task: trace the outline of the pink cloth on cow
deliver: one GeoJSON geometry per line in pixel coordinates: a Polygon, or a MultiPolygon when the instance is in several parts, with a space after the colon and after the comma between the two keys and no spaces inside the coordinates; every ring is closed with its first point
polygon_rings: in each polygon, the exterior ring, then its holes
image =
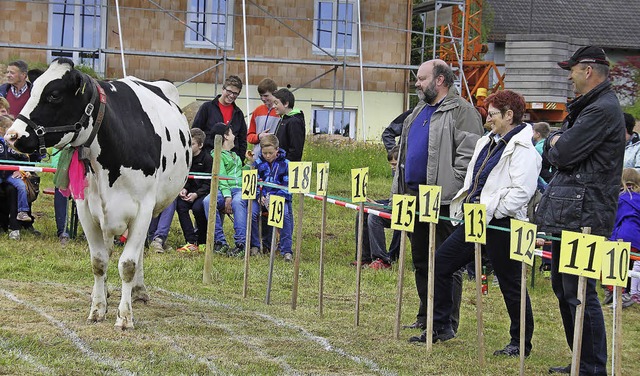
{"type": "Polygon", "coordinates": [[[89,185],[86,176],[85,165],[79,160],[78,155],[78,150],[76,149],[73,154],[69,168],[69,184],[68,189],[60,189],[60,191],[63,195],[67,197],[72,194],[74,199],[84,199],[84,194],[85,188],[89,185]]]}

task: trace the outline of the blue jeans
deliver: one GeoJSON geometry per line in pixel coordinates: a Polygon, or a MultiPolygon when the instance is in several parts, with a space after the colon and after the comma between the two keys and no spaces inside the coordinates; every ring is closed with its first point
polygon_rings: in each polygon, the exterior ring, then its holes
{"type": "Polygon", "coordinates": [[[14,178],[13,176],[9,176],[5,178],[0,178],[0,183],[5,182],[9,183],[11,185],[16,188],[17,193],[17,197],[18,211],[21,212],[28,212],[30,211],[26,187],[23,180],[20,178],[14,178]]]}
{"type": "Polygon", "coordinates": [[[69,198],[62,195],[58,188],[55,188],[54,197],[54,211],[57,230],[57,236],[59,237],[64,234],[68,235],[68,229],[65,228],[67,219],[68,209],[68,204],[69,198]]]}
{"type": "MultiPolygon", "coordinates": [[[[587,278],[585,304],[580,363],[580,375],[606,375],[607,351],[606,332],[602,309],[597,294],[595,279],[587,278]]],[[[552,245],[552,257],[551,278],[552,288],[558,300],[566,338],[569,348],[573,346],[574,329],[576,309],[579,302],[577,298],[578,282],[578,276],[563,273],[559,273],[560,251],[560,241],[553,240],[552,245]]],[[[553,237],[561,237],[558,233],[553,237]]]]}
{"type": "MultiPolygon", "coordinates": [[[[246,244],[246,231],[247,201],[242,199],[242,193],[240,188],[231,188],[232,201],[231,203],[233,215],[234,229],[234,240],[236,244],[246,244]]],[[[214,239],[216,243],[227,244],[227,243],[223,229],[223,225],[225,214],[220,214],[225,208],[225,198],[220,191],[218,191],[215,229],[214,234],[214,239]]],[[[208,220],[209,217],[210,195],[207,195],[203,201],[205,215],[208,220]]]]}
{"type": "MultiPolygon", "coordinates": [[[[279,247],[281,256],[287,253],[292,253],[292,235],[294,224],[292,209],[292,201],[285,201],[285,209],[283,227],[280,233],[280,240],[279,247]]],[[[260,243],[258,231],[258,219],[261,218],[262,209],[257,200],[253,202],[252,217],[252,223],[251,242],[252,246],[256,246],[260,243]]],[[[267,235],[263,239],[263,244],[267,244],[267,249],[269,249],[271,245],[272,235],[272,231],[267,231],[267,235]]]]}
{"type": "MultiPolygon", "coordinates": [[[[440,330],[452,327],[451,317],[453,306],[452,292],[453,288],[453,274],[465,265],[474,259],[475,248],[474,244],[465,242],[464,225],[459,225],[456,229],[436,251],[434,298],[434,330],[440,330]]],[[[510,233],[493,229],[487,229],[487,243],[485,249],[494,269],[494,273],[497,277],[510,320],[510,345],[519,346],[521,267],[521,263],[510,259],[510,233]]],[[[525,326],[525,353],[528,354],[531,350],[531,340],[534,328],[534,323],[530,300],[527,292],[526,299],[525,326]]],[[[506,228],[510,228],[510,218],[503,218],[490,221],[490,225],[506,228]]]]}
{"type": "MultiPolygon", "coordinates": [[[[386,241],[384,229],[391,227],[391,220],[374,215],[370,215],[366,213],[364,214],[363,237],[362,263],[369,263],[378,259],[390,264],[392,260],[397,259],[399,253],[400,237],[401,231],[393,231],[393,237],[388,253],[386,249],[386,241]]],[[[360,212],[356,212],[355,233],[356,243],[358,236],[358,224],[360,212]]],[[[375,202],[385,205],[390,205],[390,200],[379,200],[375,202]]],[[[356,245],[356,253],[357,251],[357,243],[356,245]]]]}
{"type": "Polygon", "coordinates": [[[172,222],[176,209],[176,201],[174,200],[171,204],[160,213],[157,217],[153,218],[150,224],[148,235],[148,239],[151,241],[157,238],[161,239],[163,244],[165,243],[169,233],[172,222]]]}

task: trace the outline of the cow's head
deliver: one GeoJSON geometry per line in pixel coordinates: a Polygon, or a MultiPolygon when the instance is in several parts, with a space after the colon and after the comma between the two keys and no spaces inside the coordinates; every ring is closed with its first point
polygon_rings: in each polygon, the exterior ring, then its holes
{"type": "Polygon", "coordinates": [[[46,147],[55,146],[59,147],[69,144],[77,138],[80,131],[92,123],[92,117],[85,113],[93,106],[86,106],[94,101],[97,90],[91,78],[75,69],[72,60],[61,58],[53,61],[49,67],[34,83],[29,99],[13,124],[6,132],[5,138],[9,144],[19,151],[26,153],[38,152],[43,155],[46,147]]]}

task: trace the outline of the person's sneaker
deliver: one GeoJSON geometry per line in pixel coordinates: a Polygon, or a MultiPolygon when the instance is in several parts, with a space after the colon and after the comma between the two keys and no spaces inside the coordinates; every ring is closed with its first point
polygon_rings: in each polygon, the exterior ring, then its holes
{"type": "Polygon", "coordinates": [[[150,244],[148,248],[156,253],[164,253],[165,251],[163,246],[163,242],[161,238],[155,238],[150,244]]]}
{"type": "Polygon", "coordinates": [[[291,262],[293,258],[291,253],[285,253],[283,257],[285,262],[291,262]]]}
{"type": "Polygon", "coordinates": [[[196,253],[200,250],[199,249],[198,245],[190,243],[188,243],[185,245],[175,250],[179,253],[188,254],[192,253],[196,253]]]}
{"type": "MultiPolygon", "coordinates": [[[[501,356],[503,355],[511,357],[518,357],[520,356],[519,347],[511,344],[507,344],[503,349],[497,350],[492,354],[495,356],[501,356]]],[[[525,351],[525,357],[529,357],[529,353],[525,351]]]]}
{"type": "MultiPolygon", "coordinates": [[[[449,340],[455,338],[455,334],[451,328],[446,328],[448,329],[433,330],[432,335],[432,343],[435,343],[439,341],[444,342],[449,340]]],[[[423,331],[420,336],[414,336],[410,337],[408,341],[411,343],[426,343],[426,331],[423,331]]]]}
{"type": "Polygon", "coordinates": [[[630,293],[626,293],[626,292],[622,294],[622,308],[626,308],[629,307],[635,303],[635,302],[632,298],[630,293]]]}
{"type": "Polygon", "coordinates": [[[250,256],[257,256],[261,254],[259,247],[251,247],[250,250],[250,256]]]}
{"type": "MultiPolygon", "coordinates": [[[[371,261],[361,261],[361,268],[363,268],[368,267],[371,263],[371,261]]],[[[350,266],[355,267],[357,266],[357,260],[350,262],[350,266]]]]}
{"type": "Polygon", "coordinates": [[[408,325],[403,325],[403,329],[418,329],[423,330],[426,328],[426,324],[423,322],[417,320],[413,323],[408,325]]]}
{"type": "Polygon", "coordinates": [[[27,222],[31,222],[32,220],[32,219],[27,212],[22,211],[17,214],[16,219],[19,221],[27,222]]]}
{"type": "Polygon", "coordinates": [[[66,246],[70,240],[69,234],[63,233],[59,236],[59,241],[62,246],[66,246]]]}
{"type": "Polygon", "coordinates": [[[389,269],[392,267],[390,263],[388,263],[383,260],[379,258],[369,264],[369,268],[377,270],[388,269],[389,269]]]}
{"type": "Polygon", "coordinates": [[[227,244],[219,242],[215,242],[217,243],[214,243],[214,252],[218,254],[225,255],[227,255],[229,251],[229,247],[227,244]]]}
{"type": "Polygon", "coordinates": [[[541,267],[541,272],[544,278],[546,279],[550,279],[551,275],[551,265],[549,264],[543,264],[541,267]]]}
{"type": "Polygon", "coordinates": [[[231,257],[244,257],[245,251],[245,246],[244,244],[236,243],[236,246],[228,251],[227,255],[231,257]]]}
{"type": "Polygon", "coordinates": [[[549,374],[556,374],[554,373],[563,374],[570,374],[571,372],[571,364],[570,364],[566,366],[562,366],[552,367],[548,369],[549,374]]]}
{"type": "Polygon", "coordinates": [[[605,290],[604,297],[602,303],[604,305],[612,303],[613,299],[613,292],[610,290],[605,288],[605,290]]]}
{"type": "Polygon", "coordinates": [[[163,246],[163,248],[164,252],[170,253],[168,252],[173,252],[174,250],[168,243],[165,239],[163,246]]]}
{"type": "Polygon", "coordinates": [[[20,231],[18,230],[13,230],[8,234],[9,239],[14,240],[20,240],[20,231]]]}

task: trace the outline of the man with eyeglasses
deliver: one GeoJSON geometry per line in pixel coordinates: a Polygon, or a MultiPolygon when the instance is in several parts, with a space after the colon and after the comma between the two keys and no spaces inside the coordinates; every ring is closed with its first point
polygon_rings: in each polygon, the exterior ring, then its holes
{"type": "Polygon", "coordinates": [[[201,128],[205,133],[206,137],[203,150],[210,154],[214,147],[214,137],[213,128],[215,124],[222,123],[231,128],[235,136],[234,147],[230,150],[235,153],[244,161],[247,147],[247,126],[243,112],[234,102],[240,94],[243,86],[241,79],[235,75],[230,75],[224,82],[222,93],[216,96],[212,101],[206,102],[199,109],[193,121],[192,128],[201,128]]]}
{"type": "MultiPolygon", "coordinates": [[[[588,46],[577,50],[569,60],[558,63],[561,68],[570,72],[568,76],[578,97],[568,107],[569,112],[560,130],[550,134],[545,142],[543,154],[557,171],[544,193],[535,214],[539,230],[553,233],[557,238],[563,230],[580,232],[585,227],[589,227],[592,234],[610,237],[616,216],[625,142],[625,124],[622,110],[609,80],[609,62],[602,47],[588,46]]],[[[582,335],[582,341],[579,374],[584,375],[607,375],[607,350],[605,326],[602,309],[598,298],[595,279],[587,279],[583,333],[574,333],[575,316],[577,307],[580,303],[577,297],[578,289],[578,277],[570,274],[559,273],[560,241],[553,240],[552,248],[551,283],[558,301],[566,339],[571,349],[574,335],[582,335]]],[[[571,374],[571,365],[550,368],[549,373],[571,374]]]]}

